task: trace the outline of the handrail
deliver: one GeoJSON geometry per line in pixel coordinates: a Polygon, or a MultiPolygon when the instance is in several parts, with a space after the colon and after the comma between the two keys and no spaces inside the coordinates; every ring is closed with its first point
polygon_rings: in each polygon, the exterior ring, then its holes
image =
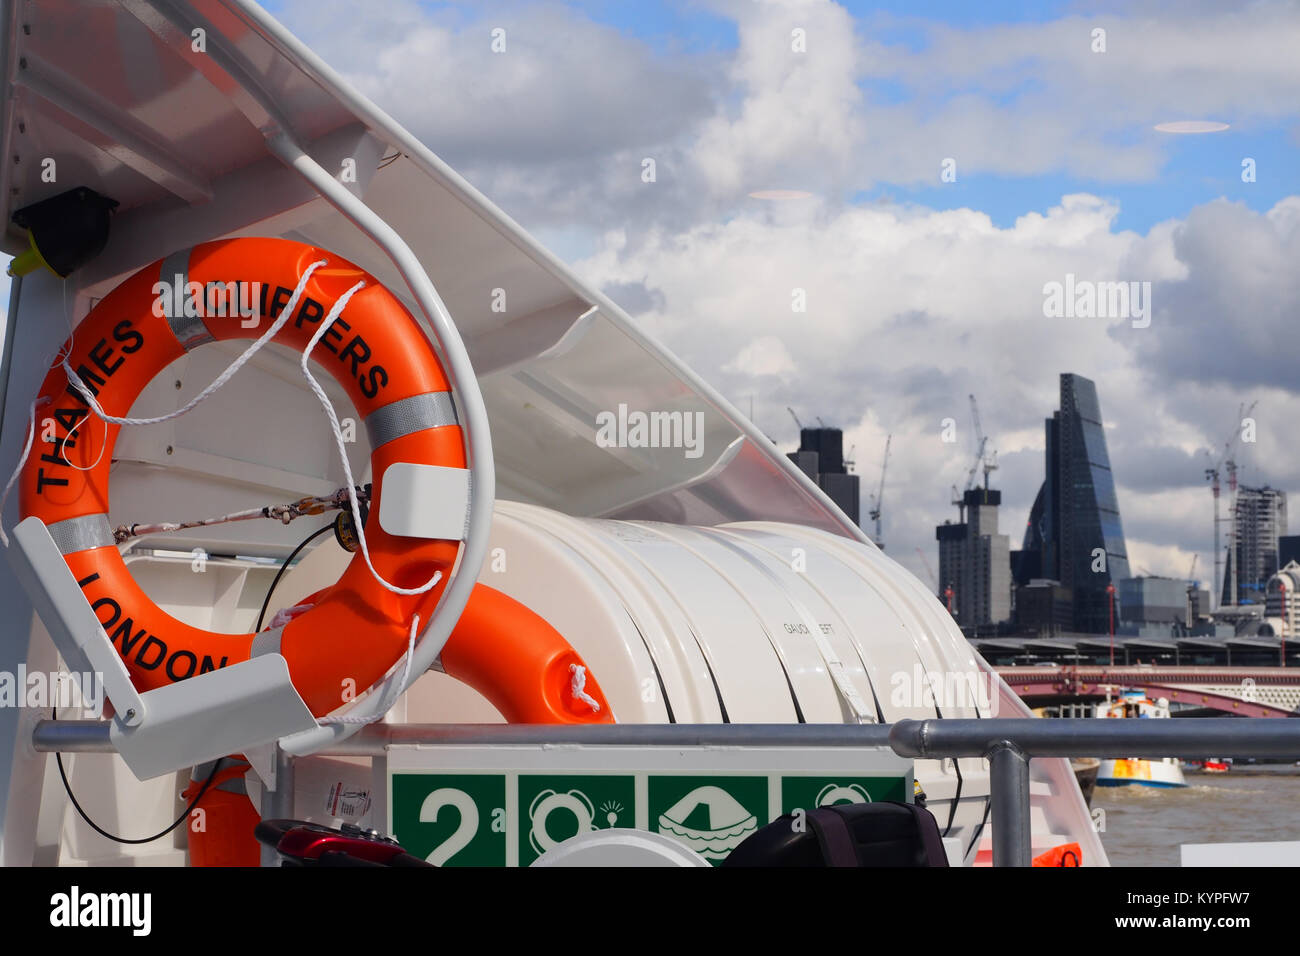
{"type": "MultiPolygon", "coordinates": [[[[382,756],[389,746],[449,744],[461,745],[702,746],[711,747],[776,746],[831,747],[889,746],[890,724],[607,724],[591,725],[451,724],[379,724],[367,726],[348,739],[336,741],[316,752],[315,756],[382,756]]],[[[44,720],[37,723],[32,737],[37,752],[112,752],[106,722],[91,720],[44,720]]]]}
{"type": "Polygon", "coordinates": [[[980,720],[948,719],[902,720],[891,726],[890,745],[899,755],[918,759],[985,755],[1002,741],[1012,741],[1030,757],[1074,757],[1118,754],[1129,757],[1198,757],[1222,751],[1244,757],[1300,758],[1300,721],[1276,718],[1248,719],[1227,717],[1166,719],[1024,718],[980,720]]]}
{"type": "Polygon", "coordinates": [[[890,746],[898,755],[915,759],[987,756],[990,760],[990,791],[994,866],[1030,866],[1032,854],[1029,819],[1029,762],[1032,757],[1077,757],[1107,755],[1156,758],[1171,757],[1201,757],[1214,752],[1246,757],[1300,757],[1300,722],[1284,719],[1199,718],[1169,719],[1024,718],[1020,719],[967,720],[957,719],[903,720],[893,725],[889,735],[890,746]]]}
{"type": "MultiPolygon", "coordinates": [[[[989,757],[994,866],[1028,866],[1031,860],[1029,771],[1031,758],[1112,755],[1160,757],[1200,757],[1212,752],[1244,757],[1300,758],[1300,720],[1221,718],[1149,720],[1055,718],[902,720],[894,724],[653,724],[567,725],[378,724],[367,727],[349,739],[336,741],[316,752],[321,756],[382,756],[390,746],[428,744],[487,745],[780,746],[888,746],[901,757],[916,759],[989,757]]],[[[33,744],[38,752],[112,752],[107,721],[42,720],[34,727],[33,744]]]]}

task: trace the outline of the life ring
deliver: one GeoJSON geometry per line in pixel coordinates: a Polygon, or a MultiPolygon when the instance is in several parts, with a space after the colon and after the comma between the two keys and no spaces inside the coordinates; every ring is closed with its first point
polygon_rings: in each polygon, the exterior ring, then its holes
{"type": "MultiPolygon", "coordinates": [[[[328,260],[311,274],[292,315],[273,340],[302,353],[335,301],[361,279],[366,282],[320,339],[313,356],[339,382],[365,421],[371,444],[372,513],[380,513],[385,473],[399,463],[465,469],[464,443],[444,371],[428,338],[400,301],[362,269],[319,248],[279,238],[245,238],[210,242],[171,255],[130,276],[92,309],[66,345],[70,364],[108,415],[122,417],[155,375],[204,342],[257,338],[280,316],[311,263],[328,260]],[[256,324],[239,315],[218,315],[174,293],[192,283],[239,296],[260,306],[256,324]]],[[[292,683],[314,716],[326,715],[377,683],[406,652],[413,615],[429,621],[447,578],[423,594],[395,594],[379,584],[358,552],[335,585],[314,596],[313,607],[278,628],[256,634],[228,635],[186,625],[159,608],[134,581],[118,551],[108,518],[110,465],[119,427],[88,414],[88,404],[57,363],[43,382],[37,408],[37,441],[20,477],[20,514],[43,520],[138,690],[147,691],[245,660],[256,654],[278,652],[285,657],[292,683]]],[[[584,693],[601,704],[599,709],[584,705],[576,684],[566,696],[561,678],[582,661],[557,632],[521,604],[510,608],[480,586],[471,600],[476,637],[492,637],[484,611],[506,606],[511,614],[527,614],[536,645],[525,660],[502,659],[483,649],[444,647],[444,656],[468,663],[469,679],[492,698],[525,698],[506,703],[536,720],[609,720],[609,708],[593,680],[584,693]],[[485,673],[474,663],[491,656],[502,673],[485,673]]],[[[366,537],[375,571],[394,586],[412,590],[452,567],[460,542],[388,533],[380,521],[366,521],[366,537]]]]}

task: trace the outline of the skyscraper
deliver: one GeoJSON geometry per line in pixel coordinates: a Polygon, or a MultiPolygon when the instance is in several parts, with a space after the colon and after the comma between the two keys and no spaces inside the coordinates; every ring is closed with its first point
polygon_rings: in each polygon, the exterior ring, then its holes
{"type": "Polygon", "coordinates": [[[840,428],[802,428],[800,450],[788,454],[789,458],[815,482],[855,525],[860,525],[860,477],[847,471],[842,448],[843,436],[840,428]]]}
{"type": "MultiPolygon", "coordinates": [[[[1109,585],[1130,576],[1126,548],[1095,384],[1082,376],[1067,373],[1060,376],[1060,408],[1045,423],[1045,479],[1032,508],[1018,564],[1020,576],[1060,581],[1073,594],[1073,620],[1076,631],[1104,633],[1109,627],[1109,585]],[[1036,556],[1037,575],[1030,565],[1036,556]]],[[[1116,624],[1120,616],[1119,594],[1115,595],[1116,624]]]]}
{"type": "Polygon", "coordinates": [[[1286,493],[1275,488],[1240,486],[1236,494],[1233,521],[1233,544],[1224,578],[1221,605],[1263,602],[1268,579],[1280,569],[1279,554],[1280,538],[1287,533],[1286,493]],[[1231,585],[1235,577],[1237,599],[1234,603],[1231,585]]]}
{"type": "Polygon", "coordinates": [[[1010,617],[1010,563],[1009,536],[999,533],[997,511],[1001,501],[1001,491],[978,487],[964,491],[963,502],[966,519],[964,523],[939,525],[935,530],[939,545],[940,599],[946,601],[945,592],[952,588],[952,611],[959,625],[972,632],[1007,621],[1010,617]]]}

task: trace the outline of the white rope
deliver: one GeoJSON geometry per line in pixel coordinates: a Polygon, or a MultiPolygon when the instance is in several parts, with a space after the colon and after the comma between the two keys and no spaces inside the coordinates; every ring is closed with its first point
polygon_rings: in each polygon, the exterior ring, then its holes
{"type": "Polygon", "coordinates": [[[282,608],[276,612],[263,630],[269,630],[285,626],[296,617],[315,607],[315,604],[298,604],[293,606],[282,608]]]}
{"type": "Polygon", "coordinates": [[[363,280],[353,286],[337,300],[327,316],[320,324],[301,356],[300,368],[329,419],[344,472],[349,501],[360,548],[366,563],[376,581],[389,591],[401,595],[418,595],[426,593],[436,586],[442,576],[440,571],[435,571],[429,581],[417,588],[401,588],[386,581],[378,572],[371,561],[357,498],[355,485],[340,424],[333,406],[325,392],[308,368],[310,354],[318,342],[341,312],[351,297],[365,285],[363,280]]]}
{"type": "MultiPolygon", "coordinates": [[[[3,511],[12,488],[24,468],[34,442],[35,428],[35,408],[51,400],[48,396],[34,399],[29,407],[29,433],[23,452],[0,497],[0,541],[7,549],[10,539],[3,529],[3,511]]],[[[69,337],[56,356],[56,362],[64,363],[72,352],[75,332],[67,305],[67,277],[62,281],[63,309],[65,320],[69,330],[69,337]]]]}
{"type": "Polygon", "coordinates": [[[583,665],[571,664],[570,669],[572,674],[571,691],[573,697],[588,704],[594,712],[599,712],[601,708],[599,702],[585,692],[586,669],[583,665]]]}
{"type": "Polygon", "coordinates": [[[367,717],[345,715],[316,718],[319,724],[367,725],[381,720],[396,702],[403,691],[409,678],[417,633],[420,617],[417,613],[412,620],[405,657],[405,664],[401,680],[394,686],[393,690],[386,702],[377,712],[367,717]]]}
{"type": "MultiPolygon", "coordinates": [[[[60,446],[60,456],[67,465],[81,472],[93,470],[100,462],[108,443],[107,436],[109,423],[121,425],[141,425],[156,424],[184,415],[225,385],[254,354],[270,341],[291,318],[313,272],[328,263],[323,259],[308,265],[281,314],[265,333],[255,341],[216,379],[182,408],[160,416],[136,419],[109,415],[103,410],[93,393],[69,363],[72,352],[72,341],[75,331],[70,327],[68,346],[62,353],[59,363],[67,375],[70,385],[78,391],[86,402],[89,410],[67,434],[60,446]],[[92,413],[105,422],[105,439],[95,463],[85,468],[73,464],[67,457],[68,440],[88,421],[92,413]]],[[[30,410],[31,428],[26,448],[0,499],[0,512],[11,488],[20,473],[29,455],[35,432],[35,401],[30,410]]],[[[9,539],[0,525],[0,540],[7,548],[9,539]]],[[[66,301],[66,280],[64,286],[66,301]]]]}
{"type": "MultiPolygon", "coordinates": [[[[25,445],[17,466],[5,486],[3,492],[0,496],[0,517],[2,515],[10,493],[22,470],[30,454],[33,445],[35,432],[35,410],[39,400],[33,400],[29,409],[29,429],[25,445]]],[[[0,521],[0,540],[6,549],[9,545],[9,538],[2,527],[4,522],[0,521]]],[[[48,401],[47,397],[44,401],[48,401]]]]}
{"type": "MultiPolygon", "coordinates": [[[[264,334],[255,341],[207,387],[182,407],[169,413],[149,418],[135,418],[112,416],[104,412],[94,395],[71,366],[68,360],[70,356],[65,356],[61,364],[74,388],[83,396],[93,413],[107,423],[122,425],[148,425],[161,423],[184,415],[205,400],[222,387],[265,345],[279,332],[292,316],[310,278],[315,270],[327,264],[327,260],[318,260],[307,267],[280,315],[264,334]]],[[[73,434],[89,417],[91,412],[68,433],[73,434]]]]}
{"type": "MultiPolygon", "coordinates": [[[[340,423],[330,400],[308,367],[311,352],[325,333],[338,318],[352,296],[366,285],[361,281],[354,285],[335,302],[316,330],[302,354],[300,365],[303,374],[328,417],[347,482],[346,488],[361,552],[372,575],[381,586],[392,593],[409,596],[427,593],[443,579],[440,571],[435,571],[429,581],[417,588],[401,588],[385,580],[374,567],[368,549],[354,481],[340,423]]],[[[90,410],[68,434],[73,435],[93,412],[107,424],[132,425],[157,424],[184,415],[225,385],[253,355],[275,336],[291,317],[311,275],[318,268],[327,264],[327,260],[319,260],[308,265],[280,316],[263,335],[259,338],[207,387],[181,408],[163,415],[137,419],[108,415],[68,361],[72,350],[68,349],[61,362],[71,384],[85,399],[90,410]]],[[[409,676],[420,616],[415,614],[412,621],[404,672],[396,691],[399,696],[409,676]]],[[[320,718],[320,723],[367,724],[380,719],[396,700],[396,695],[380,712],[370,717],[349,717],[320,718]]],[[[33,402],[27,447],[4,493],[5,498],[29,455],[35,432],[35,402],[33,402]]],[[[598,710],[600,705],[582,691],[585,681],[585,672],[574,678],[575,693],[598,710]]],[[[0,526],[0,537],[7,547],[8,539],[0,526]]]]}

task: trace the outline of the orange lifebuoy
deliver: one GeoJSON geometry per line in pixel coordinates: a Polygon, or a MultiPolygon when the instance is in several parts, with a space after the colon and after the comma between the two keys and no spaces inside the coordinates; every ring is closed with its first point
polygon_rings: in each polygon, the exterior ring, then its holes
{"type": "MultiPolygon", "coordinates": [[[[96,305],[68,342],[69,362],[108,416],[125,416],[143,389],[166,366],[203,342],[258,338],[280,316],[311,262],[328,260],[308,278],[294,312],[273,340],[302,352],[336,300],[361,279],[366,283],[321,337],[312,357],[335,376],[366,423],[371,445],[372,511],[378,514],[386,469],[396,463],[465,468],[464,444],[445,375],[428,337],[399,301],[362,269],[318,248],[282,239],[245,238],[206,243],[165,258],[137,272],[96,305]],[[239,315],[212,315],[201,306],[182,309],[179,295],[160,307],[160,293],[189,284],[231,292],[260,306],[255,326],[239,315]]],[[[185,625],[159,608],[133,580],[116,546],[108,519],[110,465],[119,427],[88,414],[88,404],[57,364],[42,384],[37,427],[42,434],[20,476],[21,514],[43,520],[139,690],[145,691],[273,651],[284,655],[293,684],[314,715],[324,716],[382,678],[405,653],[412,616],[428,622],[447,579],[423,594],[399,595],[380,586],[358,553],[336,584],[315,595],[313,607],[274,631],[234,636],[185,625]],[[40,424],[53,421],[52,442],[40,424]]],[[[531,611],[479,586],[471,600],[473,629],[485,636],[484,611],[516,613],[511,629],[525,622],[536,640],[527,654],[512,660],[495,654],[496,672],[471,664],[487,652],[464,649],[466,629],[444,652],[464,665],[467,679],[507,712],[544,720],[609,720],[609,709],[593,680],[585,691],[601,703],[600,711],[580,706],[557,685],[557,668],[580,660],[564,639],[531,611]]],[[[390,534],[375,520],[365,526],[370,555],[376,572],[398,588],[415,589],[453,565],[460,542],[390,534]]]]}

